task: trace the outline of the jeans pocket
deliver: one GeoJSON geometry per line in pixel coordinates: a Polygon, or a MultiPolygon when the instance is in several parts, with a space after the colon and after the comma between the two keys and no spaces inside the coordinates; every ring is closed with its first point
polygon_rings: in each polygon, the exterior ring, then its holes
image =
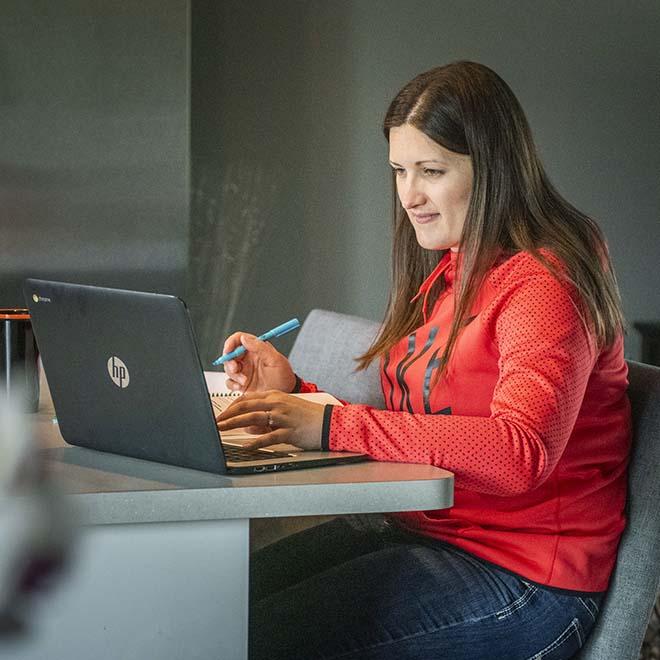
{"type": "Polygon", "coordinates": [[[556,639],[539,652],[530,658],[530,660],[561,660],[572,657],[583,645],[585,638],[582,626],[578,618],[575,617],[556,639]]]}

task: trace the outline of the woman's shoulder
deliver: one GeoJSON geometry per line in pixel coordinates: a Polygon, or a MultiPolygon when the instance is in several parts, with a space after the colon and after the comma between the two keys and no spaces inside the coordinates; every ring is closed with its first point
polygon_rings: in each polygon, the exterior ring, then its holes
{"type": "Polygon", "coordinates": [[[558,286],[570,289],[565,277],[567,270],[563,260],[552,251],[546,248],[540,248],[536,254],[530,251],[520,251],[513,253],[502,254],[497,260],[488,277],[490,283],[497,289],[504,289],[519,285],[524,282],[537,283],[539,287],[558,286]]]}

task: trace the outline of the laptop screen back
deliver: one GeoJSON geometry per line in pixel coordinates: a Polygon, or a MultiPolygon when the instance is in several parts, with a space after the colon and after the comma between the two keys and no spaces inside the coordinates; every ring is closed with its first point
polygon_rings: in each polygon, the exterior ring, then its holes
{"type": "Polygon", "coordinates": [[[226,471],[221,448],[188,314],[183,301],[173,296],[29,279],[24,290],[62,434],[67,443],[130,456],[219,473],[226,471]]]}

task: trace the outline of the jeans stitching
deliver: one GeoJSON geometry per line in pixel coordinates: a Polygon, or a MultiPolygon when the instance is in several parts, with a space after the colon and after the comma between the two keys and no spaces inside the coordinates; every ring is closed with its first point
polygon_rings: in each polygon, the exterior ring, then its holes
{"type": "Polygon", "coordinates": [[[594,612],[589,605],[587,601],[581,597],[577,597],[579,601],[587,611],[589,614],[593,622],[595,623],[597,610],[594,612]]]}
{"type": "Polygon", "coordinates": [[[579,619],[575,619],[576,625],[576,632],[578,639],[578,644],[580,649],[583,645],[585,640],[585,637],[583,637],[583,629],[581,624],[580,623],[579,619]]]}
{"type": "Polygon", "coordinates": [[[516,611],[524,606],[527,602],[536,592],[537,588],[530,585],[524,593],[514,602],[505,608],[495,613],[495,617],[499,620],[505,619],[516,611]]]}
{"type": "MultiPolygon", "coordinates": [[[[406,635],[386,641],[375,643],[356,650],[345,651],[331,656],[324,656],[324,660],[337,660],[341,658],[362,657],[358,654],[364,653],[365,651],[374,649],[392,644],[398,643],[428,635],[434,635],[441,631],[467,624],[475,623],[487,619],[494,614],[487,614],[482,616],[463,620],[453,623],[445,625],[439,625],[432,629],[406,635]]],[[[532,591],[536,591],[536,587],[531,587],[532,591]]]]}
{"type": "MultiPolygon", "coordinates": [[[[345,651],[331,656],[324,656],[324,660],[338,660],[342,658],[359,657],[366,651],[402,642],[427,635],[432,635],[437,633],[442,630],[466,623],[469,621],[462,621],[462,622],[445,626],[439,626],[432,630],[428,630],[404,636],[384,642],[369,645],[356,650],[345,651]]],[[[568,625],[564,631],[552,642],[538,653],[528,659],[531,660],[541,660],[554,650],[569,639],[573,633],[577,636],[579,648],[581,648],[584,642],[581,632],[581,626],[578,618],[574,618],[568,625]]],[[[482,617],[469,622],[474,622],[488,617],[482,617]]],[[[535,591],[535,587],[530,588],[535,591]]]]}
{"type": "Polygon", "coordinates": [[[552,642],[538,653],[531,657],[530,660],[541,660],[569,639],[574,633],[577,635],[579,647],[581,648],[583,643],[582,635],[580,633],[580,627],[579,619],[574,618],[563,632],[552,642]]]}

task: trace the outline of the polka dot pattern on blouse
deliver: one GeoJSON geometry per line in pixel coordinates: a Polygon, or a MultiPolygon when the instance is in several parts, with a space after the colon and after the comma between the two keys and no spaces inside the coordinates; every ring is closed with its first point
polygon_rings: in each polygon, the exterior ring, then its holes
{"type": "Polygon", "coordinates": [[[529,254],[520,253],[492,270],[482,288],[475,317],[459,339],[446,379],[424,395],[434,365],[430,357],[442,354],[453,315],[453,263],[449,265],[448,287],[438,300],[426,323],[414,333],[414,339],[404,338],[393,350],[383,376],[384,396],[392,410],[383,411],[356,405],[332,411],[329,445],[331,449],[366,452],[375,459],[430,464],[451,470],[462,488],[505,496],[526,492],[540,485],[558,464],[575,424],[596,358],[593,341],[588,335],[576,307],[572,291],[529,254]],[[426,413],[450,409],[451,415],[426,413]]]}

